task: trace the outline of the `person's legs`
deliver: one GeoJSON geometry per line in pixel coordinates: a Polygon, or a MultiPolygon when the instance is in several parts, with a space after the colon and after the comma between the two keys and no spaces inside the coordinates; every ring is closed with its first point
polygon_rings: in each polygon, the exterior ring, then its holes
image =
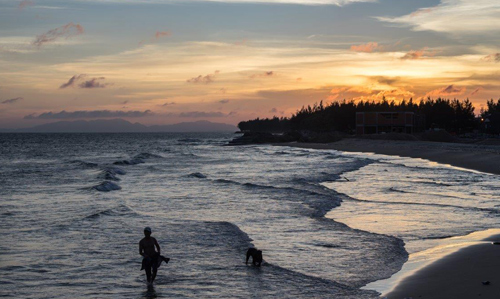
{"type": "Polygon", "coordinates": [[[149,257],[145,259],[145,269],[147,280],[148,283],[152,282],[151,278],[152,276],[152,272],[151,274],[152,269],[152,265],[151,260],[149,257]]]}
{"type": "Polygon", "coordinates": [[[152,274],[151,284],[152,283],[153,283],[156,277],[157,273],[157,269],[153,269],[152,274]]]}
{"type": "Polygon", "coordinates": [[[156,254],[155,256],[151,258],[152,274],[151,284],[155,279],[157,274],[157,270],[159,265],[161,262],[159,254],[156,254]]]}

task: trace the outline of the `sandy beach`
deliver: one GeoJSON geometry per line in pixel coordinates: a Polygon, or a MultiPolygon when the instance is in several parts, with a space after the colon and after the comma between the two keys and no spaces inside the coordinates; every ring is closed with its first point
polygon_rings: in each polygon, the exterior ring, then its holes
{"type": "MultiPolygon", "coordinates": [[[[422,269],[413,275],[405,279],[391,292],[383,297],[390,299],[417,298],[433,299],[460,298],[500,298],[500,275],[498,271],[500,267],[500,245],[493,245],[491,241],[486,243],[470,246],[445,257],[422,269]]],[[[498,236],[494,240],[500,240],[498,236]]]]}
{"type": "Polygon", "coordinates": [[[308,143],[295,143],[277,144],[280,145],[316,149],[330,149],[351,152],[368,152],[372,153],[425,159],[439,163],[470,169],[493,174],[500,174],[500,146],[494,145],[485,145],[454,143],[448,143],[417,141],[374,140],[350,138],[336,142],[324,144],[308,143]]]}

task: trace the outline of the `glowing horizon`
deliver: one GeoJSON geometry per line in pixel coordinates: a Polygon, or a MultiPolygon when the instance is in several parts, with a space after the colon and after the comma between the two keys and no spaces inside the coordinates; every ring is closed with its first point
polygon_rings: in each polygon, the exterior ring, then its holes
{"type": "Polygon", "coordinates": [[[166,124],[204,119],[232,124],[255,117],[288,116],[302,106],[321,101],[352,100],[379,100],[383,97],[395,101],[433,97],[471,99],[478,112],[488,99],[500,99],[500,3],[492,0],[426,0],[420,4],[409,1],[301,1],[297,0],[259,1],[149,1],[145,3],[108,1],[0,0],[0,128],[26,127],[55,120],[41,115],[51,115],[61,112],[88,111],[84,114],[67,114],[66,119],[91,119],[99,116],[92,111],[116,111],[125,119],[148,124],[166,124]]]}

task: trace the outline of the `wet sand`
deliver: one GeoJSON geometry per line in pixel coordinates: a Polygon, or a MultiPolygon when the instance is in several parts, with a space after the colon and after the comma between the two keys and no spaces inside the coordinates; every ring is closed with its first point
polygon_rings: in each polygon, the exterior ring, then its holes
{"type": "Polygon", "coordinates": [[[420,298],[426,299],[469,298],[478,298],[495,299],[500,298],[500,245],[494,245],[490,242],[467,247],[445,257],[422,269],[411,276],[403,280],[393,291],[382,297],[387,299],[420,298]],[[490,285],[483,285],[484,281],[489,281],[490,285]]]}
{"type": "Polygon", "coordinates": [[[455,143],[449,143],[414,141],[374,140],[348,138],[337,142],[324,144],[308,143],[285,143],[276,145],[315,149],[330,149],[349,152],[367,152],[379,154],[426,159],[435,162],[479,171],[494,174],[500,174],[500,146],[496,145],[482,145],[455,143]]]}

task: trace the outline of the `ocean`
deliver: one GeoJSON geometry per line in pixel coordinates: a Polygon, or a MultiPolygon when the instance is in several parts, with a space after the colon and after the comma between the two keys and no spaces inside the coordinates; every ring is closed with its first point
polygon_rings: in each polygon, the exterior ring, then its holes
{"type": "Polygon", "coordinates": [[[388,278],[399,270],[411,254],[430,249],[434,241],[499,227],[500,182],[496,176],[416,159],[328,150],[313,150],[265,145],[225,146],[234,136],[227,133],[152,133],[148,134],[0,134],[0,296],[15,298],[348,298],[378,298],[379,292],[361,287],[371,282],[388,278]],[[147,288],[138,247],[145,226],[151,227],[164,255],[172,259],[169,264],[161,266],[154,288],[147,288]],[[250,246],[263,250],[265,263],[259,268],[245,265],[245,253],[250,246]]]}

